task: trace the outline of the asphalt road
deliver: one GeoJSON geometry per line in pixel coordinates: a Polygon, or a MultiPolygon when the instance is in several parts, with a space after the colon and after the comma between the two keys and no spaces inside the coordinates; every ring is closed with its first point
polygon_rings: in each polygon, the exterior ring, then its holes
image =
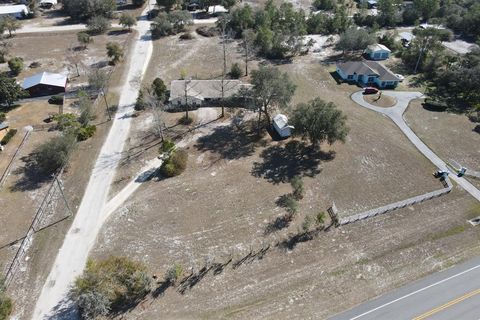
{"type": "Polygon", "coordinates": [[[427,277],[421,280],[384,295],[331,318],[329,320],[377,320],[381,319],[392,320],[402,320],[406,319],[421,320],[425,319],[432,320],[480,320],[480,256],[465,263],[427,277]]]}

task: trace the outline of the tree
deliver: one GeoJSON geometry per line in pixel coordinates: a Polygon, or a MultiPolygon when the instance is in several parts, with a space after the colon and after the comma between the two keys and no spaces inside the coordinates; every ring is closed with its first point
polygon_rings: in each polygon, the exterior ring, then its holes
{"type": "Polygon", "coordinates": [[[340,38],[336,46],[337,50],[342,50],[344,54],[347,51],[354,51],[363,50],[369,45],[374,43],[375,39],[374,34],[368,32],[367,30],[363,29],[350,28],[340,35],[340,38]]]}
{"type": "Polygon", "coordinates": [[[23,62],[23,58],[19,57],[13,57],[15,58],[11,58],[8,62],[9,69],[10,69],[12,74],[15,76],[19,75],[21,71],[22,71],[24,66],[23,62]]]}
{"type": "Polygon", "coordinates": [[[336,4],[337,5],[335,0],[314,0],[313,2],[313,6],[318,10],[332,10],[336,8],[336,4]]]}
{"type": "Polygon", "coordinates": [[[105,33],[110,27],[111,25],[110,21],[108,18],[98,15],[100,16],[95,16],[91,18],[87,21],[87,28],[89,33],[92,34],[96,35],[105,33]]]}
{"type": "Polygon", "coordinates": [[[103,96],[109,120],[111,120],[111,115],[109,106],[108,101],[106,96],[107,94],[108,84],[109,78],[109,74],[103,71],[98,69],[94,69],[89,73],[88,78],[89,89],[98,92],[100,92],[103,96]]]}
{"type": "Polygon", "coordinates": [[[290,181],[290,183],[293,189],[292,196],[297,200],[301,200],[304,196],[304,185],[301,176],[294,176],[290,181]]]}
{"type": "Polygon", "coordinates": [[[21,86],[16,83],[15,79],[7,77],[5,74],[0,74],[0,105],[6,104],[9,109],[14,102],[29,95],[25,92],[21,86]]]}
{"type": "Polygon", "coordinates": [[[130,31],[132,26],[136,25],[137,23],[136,19],[131,15],[127,13],[123,13],[120,17],[119,21],[120,23],[124,28],[128,28],[129,32],[130,31]]]}
{"type": "Polygon", "coordinates": [[[295,91],[296,87],[289,77],[287,73],[281,73],[278,68],[261,66],[260,69],[252,71],[252,79],[251,83],[253,86],[251,93],[256,103],[259,113],[259,122],[260,122],[262,112],[265,117],[267,123],[269,126],[271,122],[270,117],[271,110],[276,107],[286,107],[289,103],[295,91]]]}
{"type": "Polygon", "coordinates": [[[152,83],[151,88],[155,98],[163,103],[165,101],[167,92],[167,88],[162,79],[156,77],[152,83]]]}
{"type": "Polygon", "coordinates": [[[242,45],[244,52],[245,72],[245,76],[248,76],[248,65],[249,61],[251,61],[255,55],[255,45],[254,47],[255,39],[255,34],[253,30],[249,29],[248,30],[244,30],[242,33],[242,45]]]}
{"type": "Polygon", "coordinates": [[[401,18],[400,11],[396,8],[400,1],[398,0],[378,0],[378,9],[380,13],[377,20],[380,25],[390,27],[396,26],[401,18]]]}
{"type": "Polygon", "coordinates": [[[411,69],[415,73],[419,70],[423,72],[435,72],[443,60],[441,58],[444,48],[439,39],[439,34],[437,29],[432,28],[428,28],[424,30],[420,29],[416,31],[416,37],[410,44],[408,50],[404,50],[402,53],[402,60],[407,67],[411,69]]]}
{"type": "Polygon", "coordinates": [[[131,260],[125,257],[111,257],[100,261],[88,260],[84,271],[82,275],[76,279],[71,294],[71,296],[78,306],[81,314],[83,318],[96,317],[120,310],[126,306],[138,302],[145,297],[150,290],[151,286],[151,279],[147,273],[147,269],[142,263],[131,260]]]}
{"type": "Polygon", "coordinates": [[[439,0],[414,0],[413,2],[413,6],[415,10],[419,13],[420,13],[424,20],[428,20],[430,18],[435,15],[435,14],[439,8],[439,0]]]}
{"type": "Polygon", "coordinates": [[[170,285],[174,285],[178,279],[179,279],[183,272],[183,269],[181,265],[176,263],[168,269],[165,274],[164,278],[165,282],[169,283],[170,285]]]}
{"type": "Polygon", "coordinates": [[[74,149],[77,141],[76,134],[67,130],[64,134],[52,138],[35,149],[33,156],[34,161],[39,170],[44,174],[48,175],[53,174],[68,163],[70,156],[74,149]]]}
{"type": "Polygon", "coordinates": [[[113,16],[113,12],[117,9],[116,0],[63,0],[63,11],[68,15],[74,20],[87,20],[95,16],[101,16],[109,18],[113,16]]]}
{"type": "Polygon", "coordinates": [[[132,4],[137,7],[140,7],[144,5],[146,1],[147,0],[132,0],[132,4]]]}
{"type": "Polygon", "coordinates": [[[239,64],[237,63],[235,63],[231,65],[231,68],[229,74],[233,79],[239,79],[241,77],[242,73],[242,71],[239,64]]]}
{"type": "Polygon", "coordinates": [[[344,142],[349,130],[346,124],[346,117],[333,103],[329,102],[328,103],[319,98],[316,98],[306,103],[299,104],[293,111],[291,118],[291,124],[295,127],[294,134],[309,139],[313,146],[316,147],[321,143],[326,141],[330,144],[332,144],[338,140],[344,142]]]}
{"type": "Polygon", "coordinates": [[[80,44],[84,50],[89,46],[87,45],[93,42],[93,40],[87,32],[78,32],[77,35],[77,40],[80,44]]]}
{"type": "Polygon", "coordinates": [[[75,50],[76,49],[72,46],[67,49],[66,56],[67,61],[73,66],[74,66],[78,77],[80,76],[79,68],[82,64],[83,60],[83,56],[81,55],[79,51],[75,50]]]}
{"type": "Polygon", "coordinates": [[[123,50],[118,43],[114,42],[108,42],[106,46],[107,52],[107,56],[111,59],[110,64],[115,65],[120,61],[124,54],[123,50]]]}
{"type": "Polygon", "coordinates": [[[12,32],[14,32],[18,29],[19,29],[21,25],[19,21],[17,19],[10,16],[6,16],[6,17],[1,18],[2,20],[0,23],[3,27],[5,29],[9,32],[9,37],[12,37],[12,32]]]}
{"type": "Polygon", "coordinates": [[[81,112],[80,116],[78,120],[81,125],[81,126],[85,127],[89,125],[90,121],[94,119],[94,115],[93,104],[90,98],[86,92],[82,91],[81,90],[78,94],[78,105],[79,109],[81,112]]]}
{"type": "MultiPolygon", "coordinates": [[[[0,38],[0,63],[4,63],[6,61],[6,57],[8,54],[12,46],[11,42],[6,41],[0,38]]],[[[0,31],[1,33],[1,29],[0,31]]]]}
{"type": "Polygon", "coordinates": [[[152,36],[155,38],[159,38],[165,36],[176,34],[184,31],[186,26],[193,23],[192,16],[188,11],[179,11],[170,13],[160,12],[151,25],[152,36]]]}
{"type": "Polygon", "coordinates": [[[177,0],[156,0],[158,6],[160,6],[164,7],[166,12],[168,13],[169,12],[177,5],[179,1],[177,0]]]}

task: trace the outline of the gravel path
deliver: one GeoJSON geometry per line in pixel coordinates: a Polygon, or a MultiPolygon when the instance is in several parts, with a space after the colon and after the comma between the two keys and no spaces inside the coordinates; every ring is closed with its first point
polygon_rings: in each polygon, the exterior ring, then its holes
{"type": "MultiPolygon", "coordinates": [[[[144,10],[136,28],[139,34],[132,52],[128,73],[120,95],[119,108],[109,133],[97,159],[80,206],[71,227],[66,236],[63,244],[59,251],[49,275],[44,285],[34,311],[33,319],[62,319],[66,318],[65,314],[70,314],[68,318],[75,316],[72,312],[71,303],[67,296],[71,285],[76,277],[82,273],[90,250],[93,246],[99,230],[111,211],[106,208],[107,195],[115,173],[130,128],[131,116],[138,91],[134,81],[143,75],[147,68],[153,49],[151,38],[149,33],[150,23],[146,18],[147,10],[144,10]]],[[[153,5],[156,0],[150,0],[153,5]]]]}
{"type": "MultiPolygon", "coordinates": [[[[381,93],[397,99],[397,103],[393,107],[387,108],[376,107],[366,102],[363,98],[363,91],[359,91],[351,95],[352,100],[363,107],[383,114],[390,118],[400,129],[422,154],[441,170],[449,171],[449,170],[445,162],[439,157],[424,143],[420,139],[406,123],[403,115],[408,106],[410,101],[414,99],[422,98],[423,94],[419,92],[384,91],[381,93]]],[[[464,178],[458,177],[454,174],[448,176],[480,202],[480,190],[479,190],[464,178]]]]}

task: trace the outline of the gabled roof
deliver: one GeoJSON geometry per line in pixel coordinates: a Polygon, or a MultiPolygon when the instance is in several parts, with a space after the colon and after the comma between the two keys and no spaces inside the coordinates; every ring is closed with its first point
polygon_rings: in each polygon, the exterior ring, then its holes
{"type": "Polygon", "coordinates": [[[391,71],[386,67],[378,62],[365,60],[363,61],[349,61],[345,62],[337,63],[337,68],[341,69],[347,76],[355,74],[362,75],[375,75],[382,81],[399,81],[398,77],[391,71]]]}
{"type": "Polygon", "coordinates": [[[407,40],[408,41],[412,41],[415,37],[412,33],[408,32],[401,32],[399,35],[401,39],[407,40]]]}
{"type": "Polygon", "coordinates": [[[386,51],[391,53],[391,50],[387,47],[385,45],[379,44],[372,44],[367,47],[368,51],[373,52],[378,51],[382,51],[380,50],[386,51]]]}
{"type": "MultiPolygon", "coordinates": [[[[187,96],[196,98],[201,100],[208,99],[217,99],[222,97],[222,85],[221,80],[175,80],[171,82],[170,91],[170,101],[171,101],[177,98],[183,98],[185,95],[185,85],[187,89],[187,96]]],[[[251,86],[243,83],[239,80],[225,80],[223,88],[224,93],[224,97],[230,97],[238,93],[241,88],[251,86]]]]}
{"type": "Polygon", "coordinates": [[[0,6],[0,15],[13,14],[22,13],[27,14],[29,13],[28,9],[26,5],[3,5],[5,6],[0,6]]]}
{"type": "Polygon", "coordinates": [[[39,84],[61,87],[66,87],[67,77],[61,74],[52,73],[46,72],[42,72],[30,77],[26,78],[22,84],[22,88],[26,90],[39,84]]]}
{"type": "Polygon", "coordinates": [[[288,120],[286,116],[282,114],[277,114],[273,119],[274,123],[278,126],[279,129],[282,129],[288,126],[288,120]]]}

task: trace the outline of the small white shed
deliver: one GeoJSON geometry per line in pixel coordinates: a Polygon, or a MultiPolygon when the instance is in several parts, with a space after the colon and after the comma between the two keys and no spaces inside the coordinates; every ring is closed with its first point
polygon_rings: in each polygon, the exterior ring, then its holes
{"type": "Polygon", "coordinates": [[[365,51],[364,50],[365,53],[370,59],[375,60],[383,60],[388,59],[391,53],[391,50],[385,46],[381,44],[372,44],[374,45],[369,45],[365,51]]]}
{"type": "Polygon", "coordinates": [[[30,13],[26,5],[21,4],[19,5],[6,5],[0,6],[0,17],[10,16],[19,19],[23,18],[30,13]]]}
{"type": "Polygon", "coordinates": [[[291,130],[295,128],[294,127],[290,125],[288,125],[288,119],[285,115],[281,114],[277,114],[273,119],[273,125],[275,129],[282,138],[285,138],[290,136],[291,134],[291,130]]]}

